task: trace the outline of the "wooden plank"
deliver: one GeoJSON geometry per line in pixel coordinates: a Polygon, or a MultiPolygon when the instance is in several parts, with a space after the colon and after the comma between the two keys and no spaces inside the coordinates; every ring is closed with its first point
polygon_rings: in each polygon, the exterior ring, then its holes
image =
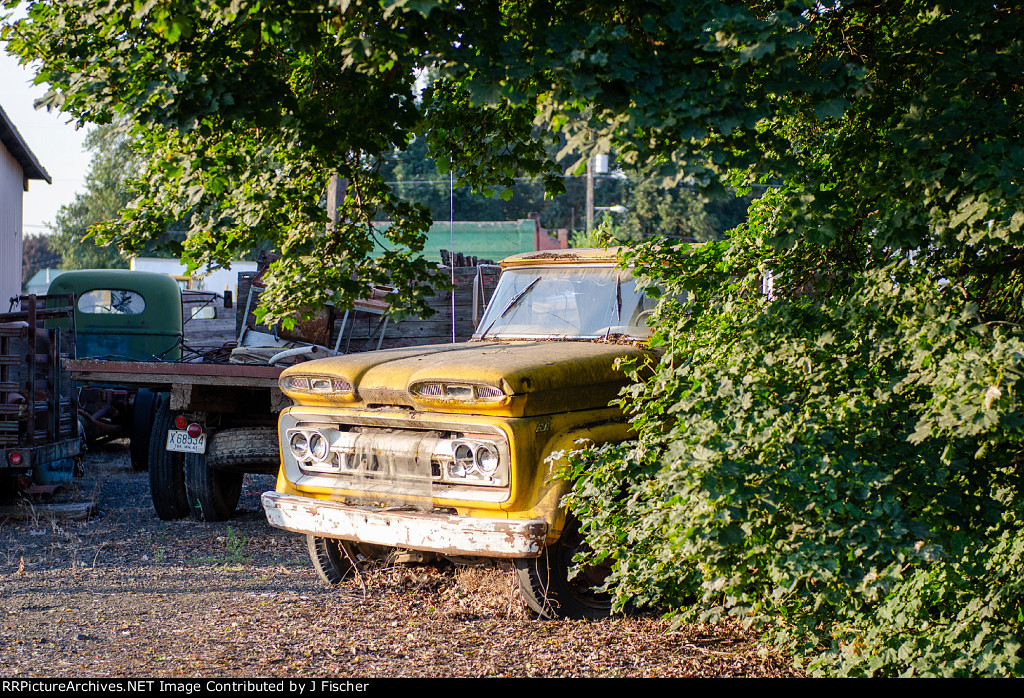
{"type": "Polygon", "coordinates": [[[253,387],[276,387],[278,378],[284,367],[246,364],[213,364],[191,363],[127,362],[84,360],[66,360],[63,365],[72,372],[75,380],[146,386],[184,384],[211,385],[253,387]]]}
{"type": "Polygon", "coordinates": [[[87,503],[24,504],[6,505],[0,506],[0,517],[24,520],[35,519],[39,517],[52,517],[79,520],[86,519],[94,512],[95,503],[87,503]]]}

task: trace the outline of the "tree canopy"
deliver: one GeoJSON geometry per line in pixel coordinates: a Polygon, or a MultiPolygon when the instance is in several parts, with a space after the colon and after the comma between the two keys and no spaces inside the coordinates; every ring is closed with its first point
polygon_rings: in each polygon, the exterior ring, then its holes
{"type": "Polygon", "coordinates": [[[381,170],[387,156],[423,139],[434,162],[466,184],[507,197],[515,176],[536,176],[558,192],[562,173],[547,149],[557,138],[576,159],[614,150],[625,165],[706,192],[770,184],[742,228],[693,252],[671,244],[644,243],[628,259],[674,298],[660,307],[654,344],[662,350],[623,397],[637,432],[634,443],[585,449],[570,457],[571,501],[597,557],[611,562],[610,590],[623,602],[669,608],[683,619],[733,616],[758,627],[814,670],[834,674],[1022,674],[1024,554],[1021,413],[1024,294],[1023,10],[1018,4],[976,0],[728,0],[480,0],[365,0],[250,2],[59,0],[30,3],[28,18],[3,29],[12,51],[41,63],[39,78],[54,86],[47,102],[86,120],[130,119],[150,158],[133,207],[111,235],[128,247],[160,232],[168,219],[191,221],[185,249],[193,263],[228,260],[231,250],[268,239],[285,254],[272,273],[272,308],[352,299],[364,284],[389,279],[414,309],[425,267],[416,256],[429,215],[388,186],[381,170]],[[348,183],[339,223],[329,228],[321,197],[332,173],[348,183]],[[377,234],[404,249],[382,262],[366,257],[377,234]],[[395,221],[383,234],[371,227],[381,217],[395,221]]]}
{"type": "Polygon", "coordinates": [[[802,71],[794,50],[809,38],[800,30],[805,2],[783,3],[776,12],[737,3],[552,1],[357,0],[224,3],[88,1],[26,2],[28,17],[4,27],[9,50],[41,64],[37,78],[53,87],[43,102],[86,121],[130,120],[149,160],[124,222],[105,228],[104,235],[129,251],[163,232],[168,220],[190,221],[184,255],[191,264],[229,261],[233,251],[269,242],[285,255],[274,267],[264,299],[275,316],[292,307],[332,300],[344,306],[371,284],[389,281],[400,289],[397,302],[416,309],[426,268],[417,255],[429,217],[386,185],[379,172],[385,156],[423,136],[435,161],[463,183],[507,197],[516,176],[540,176],[549,192],[561,190],[561,173],[544,149],[558,134],[578,159],[614,148],[628,166],[655,165],[713,188],[726,170],[791,159],[785,133],[758,127],[788,106],[776,96],[784,87],[800,95],[823,95],[823,117],[842,109],[841,90],[858,79],[839,64],[824,74],[802,71]],[[332,173],[348,183],[338,222],[328,234],[322,196],[332,173]],[[400,249],[382,261],[368,257],[376,235],[400,249]],[[381,216],[394,222],[382,234],[371,226],[381,216]],[[415,76],[430,76],[422,90],[415,76]]]}

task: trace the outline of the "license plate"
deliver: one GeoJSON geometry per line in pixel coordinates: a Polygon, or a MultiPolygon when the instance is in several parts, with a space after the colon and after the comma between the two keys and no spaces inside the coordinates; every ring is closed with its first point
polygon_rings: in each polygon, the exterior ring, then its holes
{"type": "Polygon", "coordinates": [[[166,450],[170,451],[201,454],[205,452],[206,442],[206,434],[204,433],[196,438],[189,436],[187,432],[183,430],[170,430],[167,435],[166,450]]]}

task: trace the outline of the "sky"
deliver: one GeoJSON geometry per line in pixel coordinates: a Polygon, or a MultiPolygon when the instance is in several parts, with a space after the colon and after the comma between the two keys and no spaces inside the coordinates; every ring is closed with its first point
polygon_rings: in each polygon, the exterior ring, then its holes
{"type": "Polygon", "coordinates": [[[17,59],[4,52],[0,43],[0,105],[18,130],[25,142],[52,179],[52,185],[42,180],[31,180],[23,199],[23,231],[27,235],[48,233],[47,223],[52,224],[60,207],[73,201],[76,194],[84,191],[84,183],[91,157],[82,145],[87,129],[76,129],[67,115],[33,109],[33,102],[47,92],[44,86],[31,86],[33,72],[18,65],[17,59]]]}

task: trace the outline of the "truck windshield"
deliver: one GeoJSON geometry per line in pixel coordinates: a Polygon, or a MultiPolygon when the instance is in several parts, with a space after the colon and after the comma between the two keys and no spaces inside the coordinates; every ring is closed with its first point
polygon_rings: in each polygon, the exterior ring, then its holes
{"type": "Polygon", "coordinates": [[[503,273],[478,327],[474,339],[497,338],[556,338],[595,339],[616,335],[645,340],[651,333],[645,322],[658,301],[637,290],[637,282],[628,271],[611,267],[533,267],[507,270],[503,273]]]}

